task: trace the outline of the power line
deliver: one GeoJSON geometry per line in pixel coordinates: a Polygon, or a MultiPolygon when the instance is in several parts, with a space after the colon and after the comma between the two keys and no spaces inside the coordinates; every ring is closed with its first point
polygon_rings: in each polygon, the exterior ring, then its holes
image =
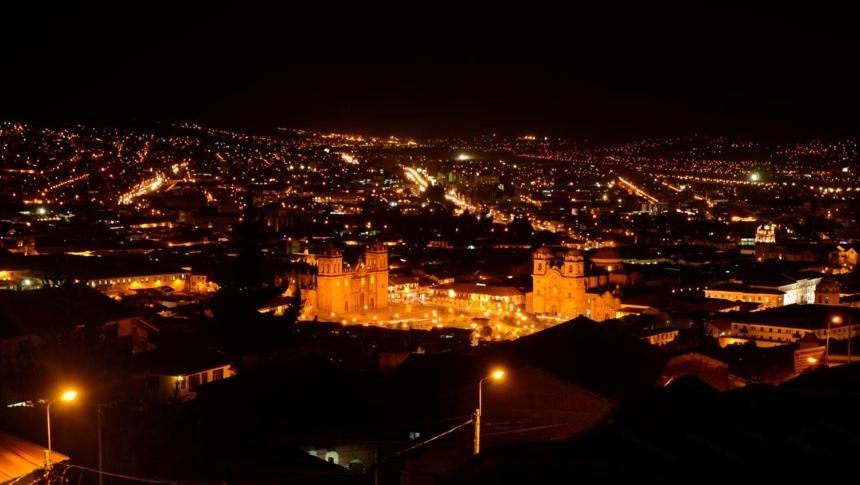
{"type": "Polygon", "coordinates": [[[464,427],[473,423],[473,419],[469,419],[469,420],[458,425],[448,430],[433,436],[423,441],[399,451],[381,460],[383,462],[393,458],[430,443],[431,442],[441,438],[450,434],[464,427]]]}

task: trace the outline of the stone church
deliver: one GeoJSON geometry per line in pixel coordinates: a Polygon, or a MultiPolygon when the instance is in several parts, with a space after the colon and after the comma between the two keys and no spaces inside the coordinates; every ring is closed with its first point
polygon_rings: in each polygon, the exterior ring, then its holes
{"type": "Polygon", "coordinates": [[[592,273],[586,273],[585,261],[581,252],[571,248],[558,256],[545,247],[540,247],[533,255],[533,268],[532,275],[533,289],[526,297],[526,310],[530,313],[560,318],[572,318],[582,315],[597,321],[615,318],[620,305],[620,299],[617,294],[609,290],[607,286],[610,282],[610,275],[603,271],[592,273]]]}
{"type": "Polygon", "coordinates": [[[364,311],[387,308],[388,304],[388,278],[389,274],[387,249],[382,243],[373,243],[366,247],[362,256],[352,265],[345,262],[341,251],[331,246],[314,258],[317,269],[314,287],[305,291],[306,310],[309,304],[317,315],[324,316],[354,312],[359,313],[364,311]]]}

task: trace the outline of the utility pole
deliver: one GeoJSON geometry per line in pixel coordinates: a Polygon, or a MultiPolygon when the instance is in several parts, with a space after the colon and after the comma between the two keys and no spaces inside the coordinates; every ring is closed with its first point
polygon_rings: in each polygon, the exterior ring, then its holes
{"type": "Polygon", "coordinates": [[[473,454],[477,456],[480,452],[480,436],[481,432],[480,428],[481,424],[480,420],[481,418],[481,411],[480,407],[475,410],[474,417],[474,445],[473,454]]]}
{"type": "Polygon", "coordinates": [[[480,452],[480,450],[482,403],[482,387],[484,382],[489,379],[500,381],[505,377],[505,371],[502,369],[497,369],[489,375],[479,380],[478,385],[478,394],[477,407],[474,413],[473,419],[474,425],[474,443],[473,454],[477,456],[480,452]]]}
{"type": "Polygon", "coordinates": [[[45,450],[45,473],[44,471],[45,481],[46,485],[50,485],[51,457],[52,449],[51,432],[51,428],[50,409],[52,402],[48,401],[46,405],[46,416],[47,438],[47,450],[45,450]]]}
{"type": "Polygon", "coordinates": [[[102,436],[102,406],[97,404],[97,420],[98,434],[98,459],[99,481],[99,485],[103,485],[103,459],[102,436]]]}

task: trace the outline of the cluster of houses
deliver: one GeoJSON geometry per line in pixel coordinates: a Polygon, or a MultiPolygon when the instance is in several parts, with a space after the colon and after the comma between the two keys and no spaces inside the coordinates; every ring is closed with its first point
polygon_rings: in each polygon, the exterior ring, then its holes
{"type": "Polygon", "coordinates": [[[160,400],[193,398],[195,388],[208,382],[231,377],[236,373],[228,360],[189,348],[187,352],[167,354],[161,350],[160,335],[167,326],[173,331],[182,321],[182,312],[200,308],[202,304],[217,288],[206,276],[193,273],[190,268],[174,268],[167,265],[118,265],[102,264],[101,258],[81,258],[88,264],[64,266],[64,275],[59,276],[40,267],[39,255],[22,260],[13,259],[0,272],[0,283],[6,289],[27,291],[0,291],[0,376],[18,374],[48,365],[41,350],[60,338],[67,343],[70,335],[96,335],[102,345],[127,356],[134,362],[129,381],[129,393],[143,393],[160,400]],[[22,261],[32,265],[23,268],[22,261]]]}

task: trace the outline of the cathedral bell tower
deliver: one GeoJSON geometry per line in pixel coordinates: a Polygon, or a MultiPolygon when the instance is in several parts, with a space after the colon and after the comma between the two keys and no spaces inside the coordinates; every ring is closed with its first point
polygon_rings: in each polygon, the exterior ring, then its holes
{"type": "Polygon", "coordinates": [[[331,244],[316,258],[318,274],[317,275],[315,288],[317,304],[317,309],[324,313],[340,313],[350,311],[349,290],[349,277],[344,273],[342,253],[331,244]]]}
{"type": "Polygon", "coordinates": [[[336,276],[342,274],[343,270],[343,257],[341,252],[332,245],[327,248],[322,254],[317,257],[318,274],[321,276],[336,276]]]}
{"type": "Polygon", "coordinates": [[[564,259],[562,270],[562,275],[566,277],[580,277],[584,276],[584,259],[582,253],[577,250],[571,249],[566,252],[564,259]]]}
{"type": "Polygon", "coordinates": [[[546,275],[553,257],[551,251],[545,247],[541,247],[533,253],[533,275],[540,276],[546,275]]]}
{"type": "Polygon", "coordinates": [[[364,258],[368,271],[388,271],[388,261],[387,248],[379,242],[372,243],[366,248],[364,258]]]}

